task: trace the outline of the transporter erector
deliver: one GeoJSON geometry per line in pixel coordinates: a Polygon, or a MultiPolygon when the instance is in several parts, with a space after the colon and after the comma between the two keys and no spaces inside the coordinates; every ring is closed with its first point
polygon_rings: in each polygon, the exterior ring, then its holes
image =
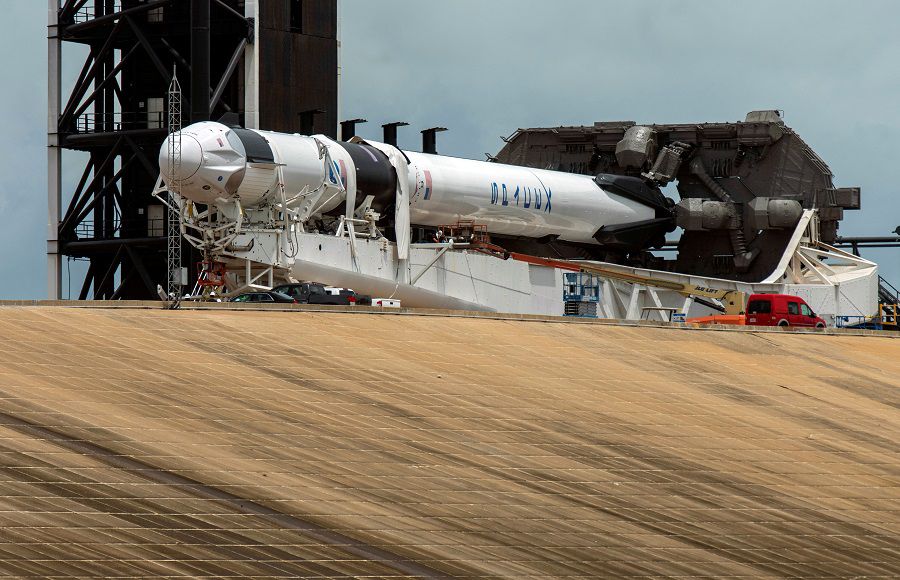
{"type": "MultiPolygon", "coordinates": [[[[747,268],[759,252],[749,247],[742,230],[784,229],[788,237],[795,228],[806,227],[811,218],[796,200],[759,197],[751,204],[737,204],[705,171],[702,161],[686,146],[666,146],[653,163],[650,134],[639,127],[622,139],[622,160],[641,158],[651,171],[629,175],[600,173],[594,176],[405,151],[391,145],[355,137],[344,143],[319,135],[284,134],[245,128],[224,121],[195,123],[169,136],[160,151],[161,181],[156,192],[173,191],[171,204],[177,205],[185,238],[203,253],[205,263],[223,264],[228,273],[222,289],[227,293],[272,286],[283,281],[314,280],[400,301],[406,306],[489,310],[542,314],[562,314],[563,275],[556,268],[536,262],[524,263],[498,259],[484,248],[529,247],[529,254],[557,258],[618,261],[619,265],[640,266],[634,259],[665,243],[665,235],[676,228],[731,231],[735,269],[747,268]],[[668,183],[682,162],[689,163],[691,172],[709,183],[709,199],[690,198],[678,204],[663,195],[659,185],[668,183]],[[442,230],[462,222],[470,224],[469,237],[441,237],[442,230]]],[[[650,290],[647,297],[630,297],[609,306],[609,316],[630,317],[647,301],[658,306],[667,299],[650,290]]],[[[773,284],[772,291],[782,291],[787,278],[773,274],[765,282],[773,284]]],[[[633,285],[629,292],[642,292],[654,285],[633,285]]],[[[669,297],[685,309],[683,294],[669,297]]],[[[649,275],[678,278],[678,274],[661,273],[649,275]]]]}

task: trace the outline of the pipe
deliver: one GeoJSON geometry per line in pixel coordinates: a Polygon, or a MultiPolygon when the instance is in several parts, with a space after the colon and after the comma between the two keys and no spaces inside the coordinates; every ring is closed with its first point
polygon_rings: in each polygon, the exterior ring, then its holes
{"type": "Polygon", "coordinates": [[[419,279],[449,250],[453,249],[454,245],[453,241],[449,240],[451,241],[438,251],[433,259],[416,275],[411,279],[410,284],[413,287],[419,279]]]}
{"type": "Polygon", "coordinates": [[[863,237],[849,237],[839,236],[835,240],[836,244],[848,244],[859,243],[863,244],[876,243],[900,243],[900,236],[885,236],[863,237]]]}

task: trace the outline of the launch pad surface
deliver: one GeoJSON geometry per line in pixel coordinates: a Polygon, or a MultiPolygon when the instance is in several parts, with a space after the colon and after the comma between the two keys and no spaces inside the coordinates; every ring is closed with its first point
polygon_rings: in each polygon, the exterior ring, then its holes
{"type": "Polygon", "coordinates": [[[519,577],[897,577],[900,573],[900,461],[897,444],[900,427],[900,338],[859,334],[689,330],[656,326],[533,323],[487,314],[479,316],[380,316],[334,312],[269,312],[258,309],[161,310],[148,304],[117,308],[0,307],[0,575],[24,577],[519,577]]]}

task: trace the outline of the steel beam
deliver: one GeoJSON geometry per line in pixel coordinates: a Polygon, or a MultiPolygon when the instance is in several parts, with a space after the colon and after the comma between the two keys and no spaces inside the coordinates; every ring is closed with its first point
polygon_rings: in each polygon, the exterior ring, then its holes
{"type": "Polygon", "coordinates": [[[61,117],[57,117],[57,122],[61,127],[65,127],[74,120],[74,113],[91,82],[98,78],[99,71],[102,67],[103,58],[113,47],[113,42],[120,23],[117,23],[102,47],[97,51],[92,50],[87,59],[89,61],[93,60],[91,67],[83,77],[81,82],[72,93],[63,112],[61,117]]]}
{"type": "Polygon", "coordinates": [[[214,0],[218,6],[222,8],[228,13],[234,16],[242,21],[247,22],[247,17],[225,3],[221,0],[214,0]]]}
{"type": "MultiPolygon", "coordinates": [[[[256,130],[260,128],[259,91],[260,68],[259,57],[259,45],[258,41],[259,25],[253,25],[251,32],[250,44],[244,51],[244,127],[256,130]]],[[[245,16],[249,22],[259,23],[259,8],[257,0],[246,0],[244,6],[245,16]]]]}
{"type": "MultiPolygon", "coordinates": [[[[131,157],[104,185],[100,190],[96,192],[93,199],[87,204],[83,206],[77,217],[63,225],[59,230],[64,231],[67,226],[73,228],[84,221],[92,211],[96,211],[104,200],[109,204],[114,201],[118,201],[120,194],[116,197],[115,192],[117,191],[116,184],[132,163],[136,157],[131,157]]],[[[111,222],[107,221],[104,225],[104,229],[109,235],[114,228],[111,222]]],[[[105,217],[109,219],[113,217],[108,212],[104,212],[105,217]]],[[[112,209],[112,205],[107,205],[105,209],[112,209]]],[[[89,199],[86,195],[83,199],[89,199]]]]}
{"type": "Polygon", "coordinates": [[[108,84],[115,82],[116,76],[121,70],[140,44],[135,44],[128,52],[124,54],[120,60],[101,81],[100,83],[96,85],[94,90],[80,105],[71,116],[73,120],[77,120],[87,109],[93,102],[96,97],[101,94],[108,84]]]}
{"type": "Polygon", "coordinates": [[[166,237],[145,237],[141,238],[117,238],[105,240],[87,240],[71,242],[66,245],[67,250],[70,250],[69,254],[78,256],[82,252],[115,252],[120,248],[125,245],[137,247],[156,247],[163,250],[165,249],[166,241],[166,237]]]}
{"type": "Polygon", "coordinates": [[[171,75],[168,69],[163,65],[151,44],[141,29],[130,17],[126,17],[125,19],[140,43],[144,48],[159,73],[166,83],[171,82],[171,75]]]}
{"type": "MultiPolygon", "coordinates": [[[[270,26],[259,30],[261,0],[147,0],[120,2],[113,0],[47,0],[50,11],[48,36],[50,103],[48,115],[48,292],[53,299],[64,292],[60,257],[77,256],[91,259],[87,281],[76,280],[82,298],[131,298],[154,296],[156,283],[162,281],[160,263],[166,238],[128,238],[132,235],[146,236],[147,204],[148,174],[155,183],[157,172],[156,152],[167,131],[147,123],[144,115],[151,109],[149,100],[164,96],[166,87],[157,78],[170,82],[174,62],[181,76],[191,76],[192,99],[184,98],[185,110],[198,119],[207,119],[220,111],[233,109],[243,116],[245,126],[258,127],[260,112],[260,50],[281,51],[284,46],[270,43],[257,49],[260,39],[280,38],[282,22],[277,14],[269,12],[270,26]],[[60,52],[76,42],[90,49],[89,57],[79,62],[74,89],[63,91],[59,80],[60,52]],[[61,190],[60,161],[66,150],[86,151],[91,157],[74,189],[61,190]],[[213,54],[210,45],[212,33],[234,51],[223,55],[213,54]],[[92,219],[95,239],[76,239],[75,233],[92,219]],[[96,124],[79,133],[75,125],[88,116],[96,116],[96,124]],[[241,98],[231,97],[240,86],[241,98]],[[152,19],[149,12],[162,8],[152,19]]],[[[300,102],[287,90],[275,105],[293,113],[300,102]]],[[[268,83],[281,84],[277,78],[268,83]]]]}
{"type": "Polygon", "coordinates": [[[83,23],[74,24],[67,27],[66,32],[67,36],[76,36],[81,33],[111,23],[116,22],[123,17],[143,13],[170,4],[174,0],[152,0],[136,7],[100,16],[83,23]]]}
{"type": "Polygon", "coordinates": [[[119,150],[122,140],[120,136],[119,140],[109,153],[105,160],[100,164],[90,163],[94,170],[94,174],[89,185],[81,194],[79,198],[73,198],[66,213],[66,217],[58,225],[58,231],[62,232],[77,226],[78,221],[72,221],[74,216],[80,213],[89,200],[90,196],[98,190],[98,186],[102,183],[102,176],[108,168],[112,167],[119,150]]]}
{"type": "Polygon", "coordinates": [[[48,0],[48,9],[48,142],[47,157],[48,191],[47,252],[47,298],[52,299],[61,299],[61,265],[58,228],[60,219],[61,197],[61,153],[58,130],[58,125],[62,103],[61,92],[61,44],[58,17],[60,10],[59,0],[48,0]]]}
{"type": "Polygon", "coordinates": [[[232,78],[243,56],[248,43],[248,39],[242,39],[235,51],[211,99],[209,107],[209,115],[211,115],[219,102],[229,82],[232,78]]]}
{"type": "Polygon", "coordinates": [[[83,281],[82,287],[80,291],[78,300],[86,300],[94,277],[94,272],[95,266],[93,260],[89,265],[87,272],[83,281]]]}
{"type": "Polygon", "coordinates": [[[166,135],[165,128],[160,129],[143,129],[109,132],[67,135],[61,136],[61,140],[62,146],[70,149],[89,150],[98,147],[107,147],[112,145],[125,135],[133,139],[150,140],[161,143],[166,135]]]}
{"type": "Polygon", "coordinates": [[[140,255],[135,252],[132,245],[123,245],[125,251],[133,266],[140,276],[149,293],[153,293],[156,289],[155,285],[146,268],[140,255]]]}
{"type": "Polygon", "coordinates": [[[191,92],[190,96],[191,104],[191,122],[195,123],[201,121],[210,120],[210,88],[211,84],[210,61],[210,0],[191,0],[191,92]]]}

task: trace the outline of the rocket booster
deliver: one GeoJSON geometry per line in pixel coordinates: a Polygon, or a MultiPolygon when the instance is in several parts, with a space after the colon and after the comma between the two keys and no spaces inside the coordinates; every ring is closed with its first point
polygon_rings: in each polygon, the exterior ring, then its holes
{"type": "Polygon", "coordinates": [[[597,233],[614,228],[628,228],[635,224],[651,224],[671,230],[671,201],[639,179],[619,176],[589,176],[405,151],[386,144],[356,138],[351,142],[338,142],[322,135],[306,136],[245,129],[216,122],[201,122],[182,129],[180,139],[171,135],[160,149],[160,165],[164,182],[184,198],[200,204],[226,204],[238,199],[243,209],[270,205],[281,199],[307,195],[306,217],[343,214],[366,202],[379,213],[399,204],[408,204],[408,223],[421,226],[439,226],[472,219],[493,234],[554,239],[571,243],[595,244],[604,238],[597,233]],[[181,152],[172,158],[173,137],[181,152]],[[315,199],[309,192],[321,192],[315,199]]]}

